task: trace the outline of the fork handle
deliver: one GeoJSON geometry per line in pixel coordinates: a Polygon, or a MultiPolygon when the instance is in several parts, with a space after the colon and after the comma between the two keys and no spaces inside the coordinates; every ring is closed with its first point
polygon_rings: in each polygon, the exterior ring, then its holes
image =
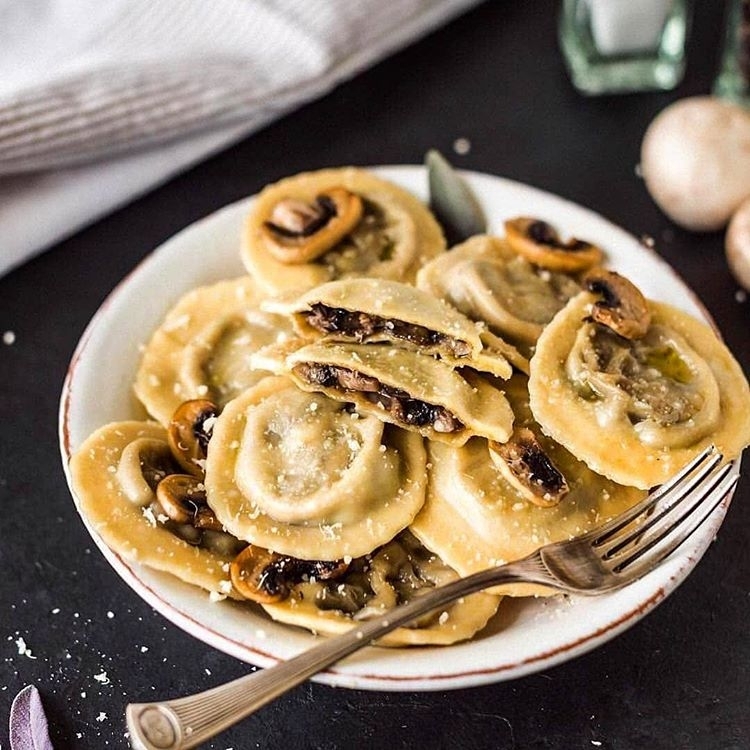
{"type": "Polygon", "coordinates": [[[329,639],[289,660],[199,693],[169,701],[127,705],[126,716],[132,747],[136,750],[188,750],[207,740],[254,712],[312,676],[362,648],[378,638],[424,614],[484,588],[500,584],[534,580],[533,574],[537,572],[538,582],[551,583],[548,578],[539,576],[538,564],[528,565],[533,561],[529,558],[500,567],[483,571],[430,590],[425,594],[343,634],[329,639]]]}

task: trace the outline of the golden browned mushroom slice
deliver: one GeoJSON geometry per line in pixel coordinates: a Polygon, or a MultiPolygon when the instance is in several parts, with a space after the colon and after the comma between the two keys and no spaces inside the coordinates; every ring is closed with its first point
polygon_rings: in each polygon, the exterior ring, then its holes
{"type": "Polygon", "coordinates": [[[303,580],[312,581],[334,580],[344,574],[350,565],[345,560],[325,561],[303,560],[279,554],[251,544],[238,555],[230,566],[230,576],[234,586],[246,598],[261,603],[279,602],[287,598],[293,585],[303,580]]]}
{"type": "Polygon", "coordinates": [[[519,428],[507,443],[499,443],[492,441],[488,443],[490,455],[495,465],[507,481],[511,484],[525,497],[539,507],[551,507],[559,503],[569,490],[565,477],[554,464],[532,431],[527,428],[519,428]]]}
{"type": "Polygon", "coordinates": [[[268,220],[261,227],[267,249],[277,260],[287,264],[302,264],[315,260],[337,244],[356,227],[363,214],[363,203],[360,197],[342,187],[334,187],[318,195],[312,203],[292,198],[283,199],[275,205],[268,220]]]}
{"type": "Polygon", "coordinates": [[[218,409],[214,403],[205,399],[195,399],[181,403],[175,412],[168,427],[168,436],[169,444],[175,458],[183,469],[193,475],[200,476],[204,475],[207,448],[213,424],[218,414],[218,409]]]}
{"type": "Polygon", "coordinates": [[[168,475],[177,471],[178,467],[168,444],[165,440],[142,437],[134,440],[125,446],[119,461],[116,476],[124,494],[135,505],[143,507],[154,501],[157,485],[168,475]]]}
{"type": "Polygon", "coordinates": [[[615,272],[597,268],[586,275],[584,282],[589,291],[601,295],[602,299],[592,304],[591,317],[594,321],[606,326],[619,335],[628,339],[642,338],[648,330],[651,322],[651,314],[646,300],[638,288],[626,278],[615,272]]]}
{"type": "Polygon", "coordinates": [[[572,273],[581,272],[601,263],[603,256],[602,250],[589,242],[573,238],[565,242],[561,241],[556,230],[548,222],[526,217],[519,217],[505,222],[507,240],[514,250],[535,265],[554,271],[572,273]]]}
{"type": "Polygon", "coordinates": [[[108,424],[91,435],[73,456],[70,463],[71,481],[77,506],[91,529],[117,556],[128,564],[138,564],[169,573],[188,583],[200,586],[211,592],[214,598],[240,598],[228,578],[228,567],[244,544],[226,534],[174,523],[162,510],[161,505],[155,499],[147,504],[136,504],[125,487],[136,484],[130,472],[138,472],[138,454],[145,459],[143,483],[148,486],[152,456],[159,455],[171,461],[165,428],[152,422],[125,421],[108,424]],[[151,443],[161,443],[160,448],[151,443]],[[135,443],[137,448],[129,449],[135,443]]]}
{"type": "Polygon", "coordinates": [[[209,529],[213,531],[223,531],[223,527],[207,503],[205,487],[197,476],[183,474],[171,474],[163,479],[156,488],[156,497],[164,512],[172,520],[180,524],[189,524],[199,529],[209,529]]]}

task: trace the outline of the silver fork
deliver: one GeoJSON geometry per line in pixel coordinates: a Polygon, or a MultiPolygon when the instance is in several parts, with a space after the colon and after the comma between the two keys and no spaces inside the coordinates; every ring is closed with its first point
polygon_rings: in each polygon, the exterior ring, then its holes
{"type": "Polygon", "coordinates": [[[564,592],[596,595],[619,588],[645,575],[679,547],[710,515],[735,486],[739,477],[737,462],[722,464],[722,455],[713,446],[698,456],[670,480],[628,511],[586,534],[571,540],[547,545],[523,559],[477,573],[434,589],[339,636],[331,638],[287,661],[197,694],[168,701],[127,705],[126,714],[132,747],[138,750],[184,750],[195,747],[252,713],[310,677],[400,626],[471,593],[496,585],[520,582],[538,583],[564,592]]]}

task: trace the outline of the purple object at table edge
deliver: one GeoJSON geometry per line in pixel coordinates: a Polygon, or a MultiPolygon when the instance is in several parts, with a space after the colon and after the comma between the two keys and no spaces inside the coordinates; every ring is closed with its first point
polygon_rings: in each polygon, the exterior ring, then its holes
{"type": "Polygon", "coordinates": [[[48,724],[39,692],[34,685],[28,685],[20,691],[13,701],[10,712],[9,726],[10,734],[10,750],[54,750],[53,746],[49,737],[48,724]]]}

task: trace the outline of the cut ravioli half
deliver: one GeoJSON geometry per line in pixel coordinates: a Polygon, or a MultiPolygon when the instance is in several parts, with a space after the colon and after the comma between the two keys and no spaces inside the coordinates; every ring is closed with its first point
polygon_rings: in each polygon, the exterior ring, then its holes
{"type": "MultiPolygon", "coordinates": [[[[545,544],[575,537],[592,529],[638,502],[646,494],[634,488],[621,486],[595,473],[561,446],[543,435],[532,417],[528,403],[527,379],[518,373],[507,383],[507,395],[515,413],[517,425],[532,430],[552,462],[565,478],[569,491],[558,504],[551,507],[541,507],[529,501],[503,474],[491,459],[486,441],[474,438],[460,448],[430,442],[428,451],[429,469],[427,501],[409,529],[425,544],[460,574],[465,575],[524,557],[545,544]]],[[[557,593],[533,584],[514,584],[493,588],[492,592],[514,596],[557,593]]]]}
{"type": "Polygon", "coordinates": [[[136,563],[171,574],[184,581],[198,586],[221,597],[241,598],[231,585],[228,572],[229,564],[236,554],[236,549],[221,549],[216,545],[189,543],[170,529],[166,517],[154,509],[154,488],[161,477],[177,468],[172,467],[166,432],[162,426],[152,422],[124,421],[109,424],[97,430],[86,440],[71,458],[70,469],[71,482],[79,510],[94,533],[116,554],[128,563],[136,563]]]}
{"type": "Polygon", "coordinates": [[[531,363],[529,387],[533,413],[545,432],[587,463],[594,470],[623,484],[646,488],[662,483],[707,446],[714,443],[727,459],[736,458],[750,440],[750,389],[738,363],[709,327],[681,310],[656,301],[647,301],[652,320],[644,336],[629,341],[589,318],[596,296],[585,292],[571,301],[544,330],[531,363]]]}
{"type": "Polygon", "coordinates": [[[285,555],[308,560],[333,560],[364,555],[387,541],[409,524],[424,502],[426,454],[420,436],[384,424],[374,417],[354,413],[343,403],[297,389],[287,377],[268,377],[228,404],[215,423],[209,445],[205,481],[208,502],[225,528],[238,538],[285,555]]]}
{"type": "Polygon", "coordinates": [[[259,353],[258,359],[264,367],[286,374],[303,390],[323,393],[338,401],[354,404],[358,411],[434,440],[461,445],[473,435],[479,435],[501,442],[507,441],[512,429],[513,413],[501,389],[470,370],[460,373],[446,363],[428,356],[385,344],[314,343],[301,346],[297,342],[291,341],[279,347],[270,347],[259,353]]]}
{"type": "Polygon", "coordinates": [[[302,291],[342,277],[363,276],[412,281],[419,267],[446,249],[442,231],[428,208],[409,192],[364,170],[352,166],[305,173],[287,178],[268,186],[258,195],[247,218],[242,241],[241,256],[246,268],[266,290],[273,294],[291,290],[302,291]],[[335,225],[349,211],[339,205],[338,190],[346,193],[362,206],[359,218],[350,229],[343,227],[343,237],[335,225]],[[316,244],[317,257],[300,262],[310,244],[316,244]],[[291,254],[298,250],[299,257],[285,261],[279,257],[285,250],[291,254]]]}
{"type": "Polygon", "coordinates": [[[443,299],[473,320],[484,321],[493,332],[519,346],[522,352],[528,355],[544,327],[569,299],[580,291],[581,286],[573,276],[538,268],[512,250],[505,239],[488,235],[478,235],[453,248],[450,252],[438,257],[422,268],[417,275],[417,286],[436,297],[443,299]]]}
{"type": "Polygon", "coordinates": [[[193,290],[182,297],[168,313],[145,347],[134,385],[135,393],[151,415],[166,426],[177,407],[185,400],[207,398],[221,406],[268,374],[252,370],[249,363],[251,355],[260,348],[290,335],[291,327],[284,317],[260,310],[258,306],[263,296],[252,278],[242,277],[193,290]]]}
{"type": "MultiPolygon", "coordinates": [[[[457,573],[428,550],[410,532],[403,532],[368,556],[353,560],[344,576],[332,581],[314,581],[296,584],[284,601],[261,605],[273,619],[324,634],[333,635],[344,632],[359,623],[383,614],[388,610],[419,596],[421,592],[457,579],[457,573]]],[[[416,621],[411,627],[400,627],[376,642],[383,646],[426,645],[446,645],[471,638],[484,627],[497,610],[499,597],[484,593],[478,593],[463,598],[416,621]]]]}
{"type": "Polygon", "coordinates": [[[291,316],[298,334],[309,338],[360,343],[389,343],[437,357],[453,366],[463,366],[487,372],[502,378],[509,378],[513,369],[505,356],[481,337],[483,325],[473,322],[448,304],[413,286],[392,280],[365,278],[329,282],[296,297],[270,299],[264,305],[264,309],[291,316]]]}

